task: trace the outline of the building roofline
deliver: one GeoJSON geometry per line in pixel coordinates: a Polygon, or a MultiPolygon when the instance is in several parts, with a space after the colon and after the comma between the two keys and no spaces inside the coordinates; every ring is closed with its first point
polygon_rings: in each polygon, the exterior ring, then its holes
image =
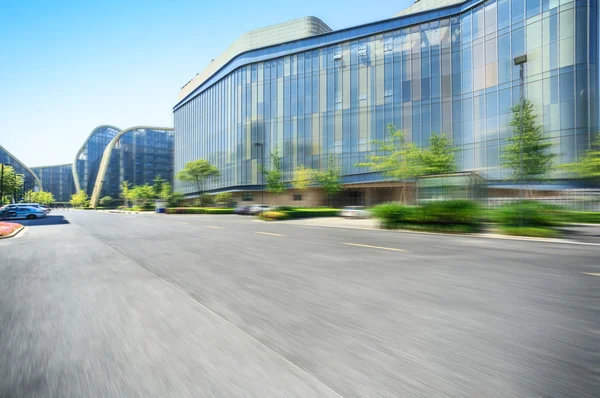
{"type": "Polygon", "coordinates": [[[52,167],[67,166],[71,166],[72,168],[73,164],[71,163],[63,163],[59,164],[46,165],[38,166],[32,166],[31,169],[43,168],[52,167]]]}
{"type": "Polygon", "coordinates": [[[41,181],[35,172],[34,172],[14,155],[1,145],[0,146],[0,150],[1,150],[6,153],[13,159],[17,162],[24,168],[32,174],[37,183],[40,190],[43,190],[43,187],[41,181]]]}
{"type": "Polygon", "coordinates": [[[90,200],[90,207],[97,207],[99,199],[99,196],[103,186],[105,176],[112,151],[116,144],[123,135],[129,132],[140,129],[155,130],[174,131],[174,128],[150,126],[134,126],[120,131],[109,143],[104,150],[91,197],[90,200]]]}
{"type": "Polygon", "coordinates": [[[96,131],[102,128],[112,128],[120,132],[119,128],[112,125],[99,125],[93,129],[84,142],[76,154],[75,158],[72,165],[72,172],[76,190],[78,193],[81,189],[81,185],[79,181],[79,176],[77,170],[77,162],[82,152],[89,141],[96,131]]]}
{"type": "MultiPolygon", "coordinates": [[[[394,26],[370,31],[348,39],[348,37],[337,39],[323,45],[313,45],[306,48],[299,48],[297,51],[289,50],[288,55],[324,46],[332,45],[345,41],[358,39],[376,34],[380,34],[385,32],[426,22],[437,19],[442,17],[447,18],[466,11],[477,6],[486,0],[464,0],[463,2],[438,8],[390,18],[350,27],[304,38],[275,44],[254,49],[242,52],[238,54],[218,69],[206,80],[187,95],[178,101],[173,108],[174,112],[190,100],[206,90],[220,80],[210,82],[211,79],[222,71],[227,69],[231,64],[241,57],[249,54],[267,49],[274,48],[294,43],[298,43],[324,37],[336,35],[358,29],[365,29],[388,23],[389,24],[401,21],[407,21],[401,26],[394,26]],[[456,11],[447,15],[442,12],[456,9],[456,11]]],[[[235,67],[231,71],[252,63],[263,61],[261,60],[254,60],[235,67]]],[[[280,58],[280,55],[267,58],[268,59],[280,58]]]]}

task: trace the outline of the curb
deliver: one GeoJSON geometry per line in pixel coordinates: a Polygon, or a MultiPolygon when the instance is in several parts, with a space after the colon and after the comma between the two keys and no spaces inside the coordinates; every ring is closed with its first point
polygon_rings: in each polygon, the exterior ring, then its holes
{"type": "Polygon", "coordinates": [[[25,228],[26,227],[22,225],[21,227],[15,230],[8,235],[2,236],[0,236],[0,240],[2,239],[6,239],[11,238],[15,236],[25,228]]]}
{"type": "Polygon", "coordinates": [[[488,239],[513,240],[530,242],[551,243],[556,243],[577,245],[600,246],[600,243],[581,242],[577,241],[562,239],[529,237],[494,234],[488,234],[476,233],[472,234],[456,233],[447,233],[420,231],[405,230],[401,229],[393,230],[378,228],[355,227],[349,226],[315,225],[317,224],[302,224],[298,223],[293,225],[313,227],[336,228],[362,230],[386,232],[391,233],[402,233],[428,235],[448,236],[465,237],[488,239]]]}

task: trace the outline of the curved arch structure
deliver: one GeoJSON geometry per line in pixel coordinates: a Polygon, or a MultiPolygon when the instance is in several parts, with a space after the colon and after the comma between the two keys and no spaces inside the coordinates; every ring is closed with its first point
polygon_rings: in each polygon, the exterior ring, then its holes
{"type": "Polygon", "coordinates": [[[128,181],[134,185],[151,184],[154,178],[159,175],[172,183],[173,167],[173,141],[174,129],[161,127],[137,126],[120,131],[108,144],[104,150],[91,196],[90,207],[97,207],[101,195],[116,197],[120,194],[120,184],[124,181],[128,181]],[[105,181],[109,183],[108,189],[105,189],[105,181]]]}
{"type": "Polygon", "coordinates": [[[104,150],[111,140],[119,133],[120,129],[110,125],[102,125],[93,129],[77,153],[73,163],[72,172],[76,191],[84,190],[89,196],[92,192],[93,187],[104,150]]]}
{"type": "Polygon", "coordinates": [[[0,145],[0,164],[10,164],[15,170],[17,174],[24,174],[24,191],[33,190],[37,187],[39,190],[43,190],[43,186],[40,180],[33,170],[28,167],[6,149],[0,145]]]}

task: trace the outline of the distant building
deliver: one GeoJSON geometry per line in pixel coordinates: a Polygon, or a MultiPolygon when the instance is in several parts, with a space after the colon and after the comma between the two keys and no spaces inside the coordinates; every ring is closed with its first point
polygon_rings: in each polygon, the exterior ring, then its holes
{"type": "MultiPolygon", "coordinates": [[[[452,0],[420,0],[393,18],[332,32],[320,19],[308,17],[247,33],[183,87],[174,110],[175,136],[175,173],[191,160],[206,159],[221,170],[222,177],[208,185],[211,192],[231,191],[240,199],[256,201],[252,194],[263,189],[259,166],[269,163],[269,152],[277,148],[282,156],[285,180],[290,182],[297,167],[325,168],[330,155],[334,156],[341,169],[345,191],[341,202],[370,203],[399,198],[400,188],[380,174],[355,166],[377,152],[377,146],[371,141],[386,138],[386,125],[390,123],[405,132],[409,140],[420,146],[427,146],[431,132],[445,133],[457,147],[457,171],[475,172],[492,182],[502,182],[511,172],[502,167],[501,154],[511,134],[511,108],[520,101],[519,67],[514,65],[514,57],[527,53],[525,69],[525,95],[534,105],[538,120],[551,141],[556,164],[573,162],[589,148],[591,135],[598,131],[598,1],[452,0]]],[[[192,197],[196,192],[190,185],[175,182],[178,189],[192,197]]],[[[557,170],[551,178],[562,178],[557,170]]]]}
{"type": "Polygon", "coordinates": [[[73,165],[69,163],[70,164],[32,167],[32,171],[38,176],[43,186],[45,191],[52,193],[56,202],[69,202],[72,194],[76,193],[72,169],[73,165]]]}

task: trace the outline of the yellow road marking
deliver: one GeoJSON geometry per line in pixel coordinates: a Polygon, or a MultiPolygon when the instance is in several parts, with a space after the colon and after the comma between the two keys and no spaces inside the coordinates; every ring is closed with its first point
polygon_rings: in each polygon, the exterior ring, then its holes
{"type": "Polygon", "coordinates": [[[393,248],[384,247],[368,245],[363,244],[349,243],[343,243],[346,245],[361,247],[371,248],[378,249],[393,251],[404,252],[405,250],[393,248]]]}
{"type": "Polygon", "coordinates": [[[219,229],[223,229],[223,227],[217,226],[212,226],[208,225],[205,227],[219,229]]]}
{"type": "Polygon", "coordinates": [[[284,235],[273,233],[263,232],[255,231],[256,234],[268,235],[273,236],[284,236],[284,235]]]}
{"type": "Polygon", "coordinates": [[[596,273],[582,272],[582,274],[583,274],[591,276],[600,276],[600,273],[596,273]]]}

